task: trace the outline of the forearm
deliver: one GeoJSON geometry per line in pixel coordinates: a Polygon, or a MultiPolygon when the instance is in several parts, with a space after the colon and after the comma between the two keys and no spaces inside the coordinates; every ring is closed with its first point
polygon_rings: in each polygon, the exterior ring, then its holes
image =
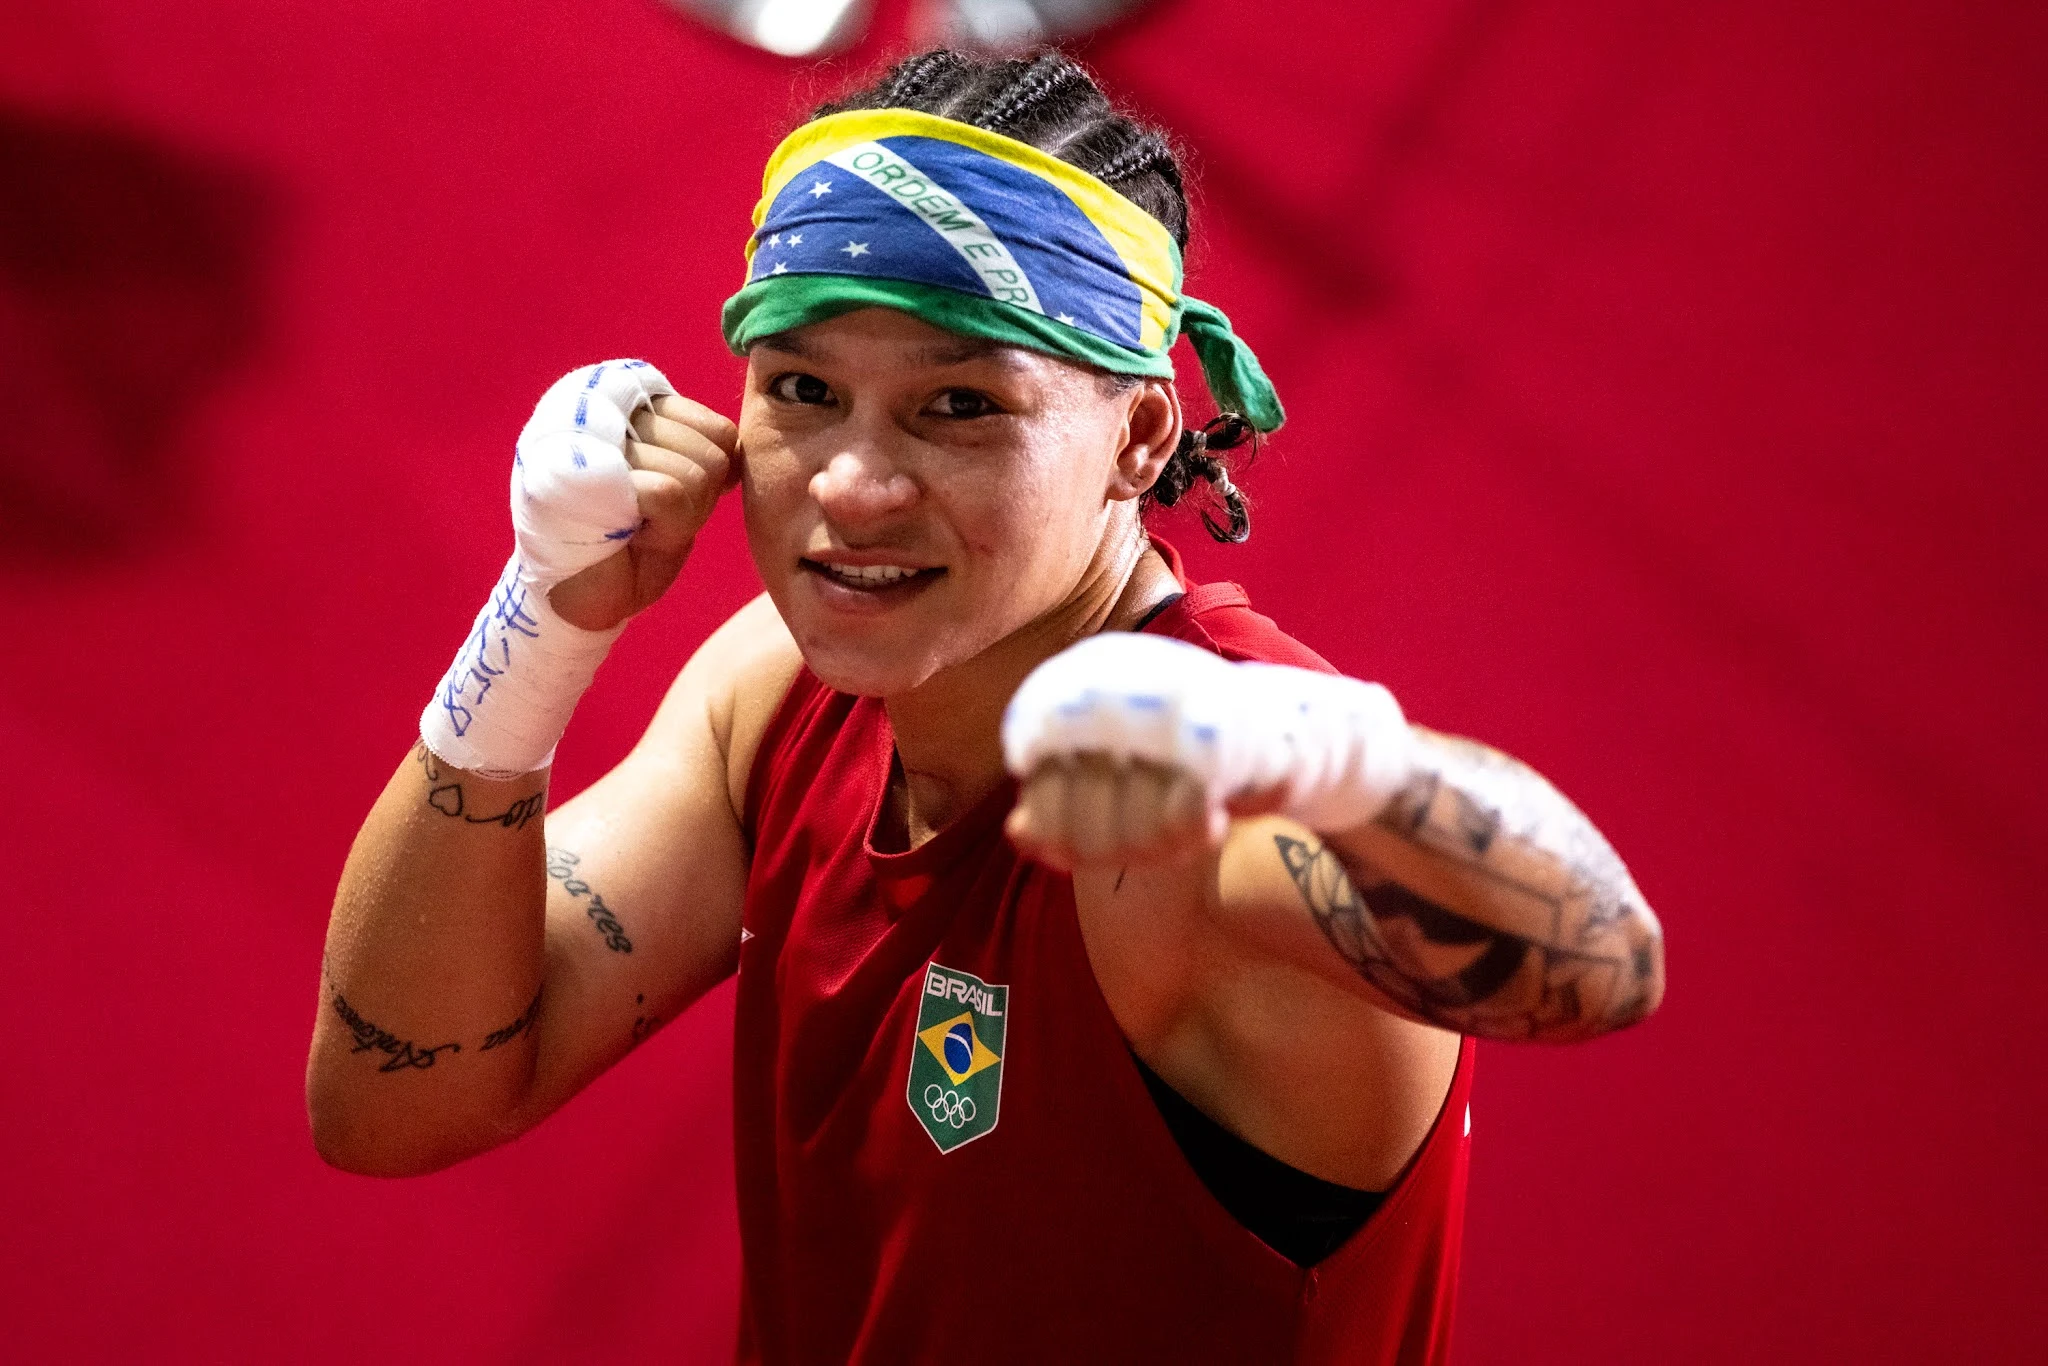
{"type": "MultiPolygon", "coordinates": [[[[309,1066],[308,1095],[316,1141],[329,1160],[357,1170],[396,1173],[433,1169],[502,1142],[536,1120],[631,1043],[589,995],[621,985],[578,957],[587,935],[550,932],[543,820],[551,758],[577,703],[627,619],[664,592],[731,476],[737,437],[730,420],[676,395],[657,370],[635,359],[584,366],[549,387],[518,437],[509,492],[514,552],[421,716],[421,743],[386,788],[357,839],[338,892],[322,967],[320,1011],[309,1066]]],[[[618,955],[633,943],[607,908],[595,924],[618,955]]],[[[558,918],[573,926],[582,918],[566,891],[558,918]]],[[[634,992],[637,1007],[663,991],[652,983],[634,992]]],[[[719,769],[706,782],[719,795],[719,769]]]]}
{"type": "Polygon", "coordinates": [[[1663,994],[1663,945],[1657,920],[1609,844],[1583,814],[1537,773],[1497,750],[1415,727],[1414,771],[1373,822],[1317,840],[1272,837],[1303,902],[1336,950],[1362,978],[1415,1017],[1464,1033],[1498,1038],[1571,1041],[1626,1026],[1650,1014],[1663,994]]]}
{"type": "Polygon", "coordinates": [[[1663,953],[1658,923],[1608,843],[1577,809],[1534,771],[1495,750],[1412,726],[1385,687],[1322,672],[1255,662],[1231,664],[1184,642],[1112,632],[1087,639],[1040,666],[1021,685],[1003,720],[1006,763],[1025,783],[1011,837],[1065,866],[1103,857],[1103,831],[1074,829],[1076,762],[1093,754],[1114,778],[1128,848],[1156,857],[1186,835],[1215,839],[1225,814],[1282,818],[1232,827],[1215,871],[1214,906],[1227,920],[1313,972],[1357,974],[1385,1004],[1426,1023],[1478,1036],[1563,1041],[1588,1037],[1635,1022],[1653,1010],[1663,993],[1663,953]],[[1167,800],[1190,787],[1207,802],[1167,800]],[[1203,817],[1199,833],[1185,827],[1189,812],[1203,817]]]}
{"type": "Polygon", "coordinates": [[[330,1162],[382,1175],[432,1170],[508,1138],[534,1076],[545,952],[544,771],[495,782],[447,767],[420,744],[381,794],[352,850],[336,896],[323,957],[318,1015],[309,1063],[308,1099],[316,1144],[330,1162]]]}

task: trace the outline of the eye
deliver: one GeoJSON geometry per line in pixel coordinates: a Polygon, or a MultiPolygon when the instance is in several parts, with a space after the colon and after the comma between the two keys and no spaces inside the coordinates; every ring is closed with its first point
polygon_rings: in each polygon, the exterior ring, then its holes
{"type": "Polygon", "coordinates": [[[774,377],[766,387],[770,395],[785,402],[811,406],[825,405],[833,401],[830,387],[815,376],[799,372],[790,372],[774,377]]]}
{"type": "Polygon", "coordinates": [[[939,416],[957,419],[970,419],[1001,414],[1003,410],[989,395],[977,390],[958,388],[944,391],[934,399],[928,410],[939,416]]]}

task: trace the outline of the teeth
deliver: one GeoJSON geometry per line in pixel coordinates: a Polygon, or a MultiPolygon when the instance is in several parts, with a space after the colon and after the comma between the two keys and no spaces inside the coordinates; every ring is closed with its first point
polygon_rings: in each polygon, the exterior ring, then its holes
{"type": "Polygon", "coordinates": [[[892,584],[914,576],[917,571],[896,566],[881,565],[869,566],[853,566],[826,562],[825,566],[834,576],[850,583],[866,586],[882,586],[892,584]]]}

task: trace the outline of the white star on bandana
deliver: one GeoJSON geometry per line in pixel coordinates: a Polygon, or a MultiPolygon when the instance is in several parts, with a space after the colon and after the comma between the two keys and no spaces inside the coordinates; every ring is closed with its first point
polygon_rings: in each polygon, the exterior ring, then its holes
{"type": "Polygon", "coordinates": [[[809,191],[815,199],[831,192],[832,188],[830,182],[822,181],[815,181],[809,191]]]}
{"type": "Polygon", "coordinates": [[[766,245],[771,247],[780,245],[781,239],[779,232],[768,237],[766,245]]]}
{"type": "Polygon", "coordinates": [[[847,245],[839,250],[853,258],[868,254],[869,248],[867,243],[849,241],[847,245]]]}
{"type": "Polygon", "coordinates": [[[788,269],[786,263],[778,262],[769,274],[776,275],[787,273],[788,269]]]}
{"type": "Polygon", "coordinates": [[[791,233],[788,238],[786,245],[794,247],[801,244],[803,240],[802,233],[791,233]]]}

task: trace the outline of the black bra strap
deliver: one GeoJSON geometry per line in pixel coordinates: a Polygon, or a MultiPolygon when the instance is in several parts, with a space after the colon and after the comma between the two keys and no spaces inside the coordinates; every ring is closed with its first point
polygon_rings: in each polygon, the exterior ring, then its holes
{"type": "Polygon", "coordinates": [[[1134,632],[1141,632],[1169,608],[1186,596],[1184,592],[1175,592],[1152,606],[1136,624],[1130,629],[1134,632]]]}

